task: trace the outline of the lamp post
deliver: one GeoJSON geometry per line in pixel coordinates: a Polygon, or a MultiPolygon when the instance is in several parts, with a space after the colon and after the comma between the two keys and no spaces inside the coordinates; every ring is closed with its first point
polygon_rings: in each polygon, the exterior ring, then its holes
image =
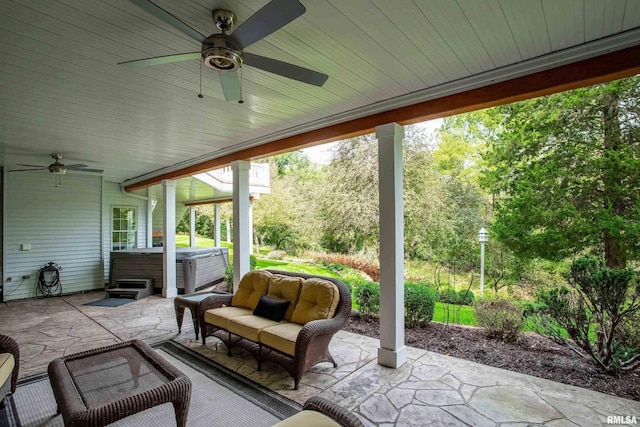
{"type": "Polygon", "coordinates": [[[480,295],[483,296],[484,288],[484,255],[485,243],[488,242],[488,232],[483,226],[478,233],[478,240],[481,246],[481,255],[480,278],[480,295]]]}

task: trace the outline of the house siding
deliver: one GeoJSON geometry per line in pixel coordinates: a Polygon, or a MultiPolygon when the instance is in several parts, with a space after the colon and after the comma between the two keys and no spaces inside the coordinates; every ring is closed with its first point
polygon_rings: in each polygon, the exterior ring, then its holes
{"type": "Polygon", "coordinates": [[[104,268],[104,282],[108,283],[110,263],[111,241],[112,222],[111,221],[113,207],[135,207],[137,216],[136,222],[137,226],[136,247],[143,248],[147,246],[146,242],[147,214],[148,201],[146,200],[128,195],[122,194],[119,183],[105,181],[103,186],[104,194],[104,201],[102,214],[103,234],[104,268]]]}
{"type": "Polygon", "coordinates": [[[94,175],[69,174],[61,177],[62,185],[56,188],[54,176],[40,172],[6,173],[5,194],[5,228],[4,232],[5,256],[3,280],[5,301],[34,297],[39,271],[44,264],[52,261],[62,266],[61,279],[63,293],[103,288],[103,272],[101,224],[102,178],[94,175]],[[21,250],[21,244],[31,244],[31,250],[21,250]],[[27,274],[31,278],[22,280],[27,274]]]}

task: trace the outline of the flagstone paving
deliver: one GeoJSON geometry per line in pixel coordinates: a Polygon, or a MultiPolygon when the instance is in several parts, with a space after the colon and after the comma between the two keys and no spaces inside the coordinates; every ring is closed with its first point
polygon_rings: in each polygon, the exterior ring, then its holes
{"type": "Polygon", "coordinates": [[[536,425],[559,426],[607,426],[607,416],[633,417],[640,421],[640,402],[625,399],[413,348],[407,347],[408,362],[398,369],[390,369],[377,364],[378,340],[343,331],[336,334],[331,344],[331,350],[338,363],[337,369],[327,363],[319,364],[303,376],[299,390],[293,390],[293,380],[277,365],[265,364],[262,371],[257,371],[255,360],[244,351],[234,350],[232,357],[228,357],[226,347],[214,337],[208,337],[206,346],[195,339],[192,325],[187,316],[183,324],[182,334],[178,334],[172,300],[154,296],[119,307],[95,307],[82,304],[102,298],[102,292],[90,292],[58,298],[12,302],[0,305],[0,333],[11,335],[18,341],[21,351],[20,378],[45,372],[48,363],[56,357],[135,338],[151,343],[172,339],[223,365],[300,403],[315,395],[320,395],[337,402],[355,413],[369,426],[421,426],[425,425],[520,426],[536,425]]]}

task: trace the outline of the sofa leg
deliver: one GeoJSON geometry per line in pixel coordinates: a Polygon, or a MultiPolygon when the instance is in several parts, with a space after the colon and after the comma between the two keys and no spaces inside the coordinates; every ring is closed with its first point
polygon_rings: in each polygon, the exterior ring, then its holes
{"type": "Polygon", "coordinates": [[[262,359],[262,345],[260,342],[258,345],[258,349],[257,366],[257,371],[261,371],[262,369],[261,363],[262,359]]]}

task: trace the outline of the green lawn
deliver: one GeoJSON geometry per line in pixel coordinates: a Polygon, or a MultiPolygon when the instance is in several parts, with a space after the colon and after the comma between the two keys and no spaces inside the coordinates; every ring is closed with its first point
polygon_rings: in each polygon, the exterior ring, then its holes
{"type": "Polygon", "coordinates": [[[326,268],[311,264],[301,263],[295,263],[286,261],[257,258],[257,262],[256,269],[275,269],[284,271],[310,274],[337,278],[340,276],[333,271],[326,268]]]}
{"type": "Polygon", "coordinates": [[[447,314],[447,305],[437,302],[436,303],[434,313],[433,321],[440,322],[446,322],[448,318],[448,323],[472,326],[476,326],[476,321],[473,308],[469,306],[462,306],[450,304],[448,306],[448,317],[447,314]]]}
{"type": "MultiPolygon", "coordinates": [[[[215,245],[214,239],[209,238],[196,235],[196,247],[214,247],[215,245]]],[[[189,235],[177,234],[176,237],[176,247],[189,247],[189,235]]],[[[220,243],[223,247],[232,248],[232,244],[224,241],[220,243]]]]}

